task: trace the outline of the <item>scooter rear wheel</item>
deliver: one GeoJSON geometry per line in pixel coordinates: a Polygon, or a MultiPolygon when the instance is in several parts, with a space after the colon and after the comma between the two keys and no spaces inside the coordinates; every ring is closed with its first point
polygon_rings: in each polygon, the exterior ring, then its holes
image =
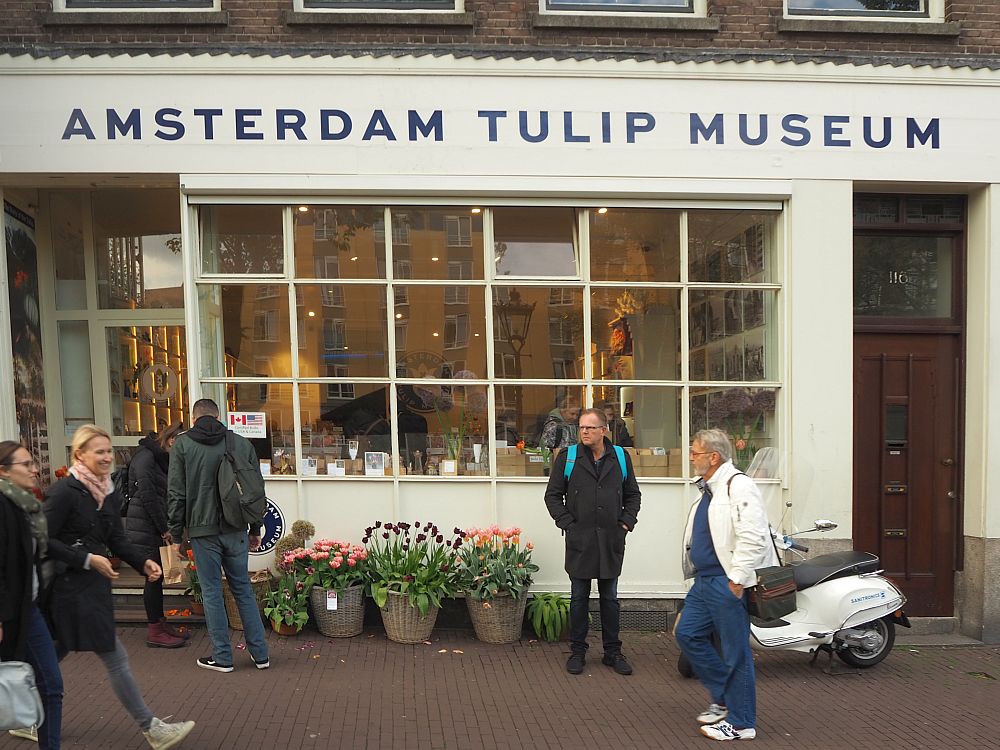
{"type": "Polygon", "coordinates": [[[887,619],[879,619],[857,627],[874,629],[881,637],[881,645],[873,650],[868,650],[855,646],[849,646],[842,650],[836,651],[839,658],[846,663],[857,668],[870,668],[883,661],[893,648],[895,637],[895,624],[887,619]]]}

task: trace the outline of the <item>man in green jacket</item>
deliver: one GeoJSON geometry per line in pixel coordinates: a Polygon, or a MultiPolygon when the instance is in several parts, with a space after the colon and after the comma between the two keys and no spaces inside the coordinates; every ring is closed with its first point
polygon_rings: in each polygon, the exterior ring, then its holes
{"type": "MultiPolygon", "coordinates": [[[[194,403],[192,413],[193,427],[177,439],[172,450],[168,475],[168,516],[170,531],[174,539],[181,539],[185,527],[188,532],[202,588],[207,628],[212,642],[213,655],[197,659],[199,667],[221,672],[232,672],[235,667],[222,591],[222,575],[224,571],[245,628],[244,637],[256,669],[269,668],[269,656],[263,626],[249,578],[248,553],[260,546],[260,526],[236,528],[228,524],[223,517],[217,478],[219,467],[225,454],[226,426],[219,420],[220,410],[212,399],[202,399],[194,403]]],[[[254,449],[244,437],[233,434],[233,450],[244,457],[253,466],[260,466],[254,449]]]]}

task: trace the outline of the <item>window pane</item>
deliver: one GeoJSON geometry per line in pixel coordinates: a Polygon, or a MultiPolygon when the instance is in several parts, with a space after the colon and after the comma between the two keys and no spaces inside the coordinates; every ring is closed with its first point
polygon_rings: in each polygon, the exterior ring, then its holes
{"type": "Polygon", "coordinates": [[[188,8],[213,8],[213,0],[66,0],[65,4],[67,9],[111,8],[124,10],[137,9],[188,8]]]}
{"type": "Polygon", "coordinates": [[[851,14],[887,14],[900,12],[911,13],[926,13],[926,0],[788,0],[788,7],[790,11],[839,11],[851,14]]]}
{"type": "Polygon", "coordinates": [[[680,338],[680,290],[614,287],[592,289],[592,339],[591,350],[594,354],[594,378],[600,380],[628,380],[632,379],[671,380],[680,379],[679,343],[680,338]]]}
{"type": "Polygon", "coordinates": [[[112,430],[113,436],[145,435],[152,431],[158,432],[171,425],[188,419],[184,402],[187,384],[186,355],[184,331],[183,326],[132,326],[107,328],[105,333],[108,361],[112,430]]]}
{"type": "Polygon", "coordinates": [[[385,313],[385,285],[346,285],[296,284],[300,376],[306,377],[388,377],[387,340],[385,313]]]}
{"type": "Polygon", "coordinates": [[[181,258],[180,223],[176,192],[169,190],[113,190],[93,192],[92,207],[98,290],[98,305],[104,309],[118,309],[183,308],[183,266],[181,258]]]}
{"type": "MultiPolygon", "coordinates": [[[[341,468],[344,475],[365,475],[364,462],[366,452],[391,452],[391,436],[388,416],[388,387],[384,384],[339,382],[318,384],[302,384],[298,385],[301,414],[301,441],[303,457],[315,460],[315,470],[318,475],[339,476],[341,468]],[[353,445],[354,458],[350,457],[353,445]]],[[[293,435],[290,429],[279,439],[290,444],[293,435]]],[[[313,467],[307,464],[306,471],[312,471],[313,467]]]]}
{"type": "Polygon", "coordinates": [[[291,353],[287,285],[255,284],[251,285],[199,285],[199,304],[202,327],[202,377],[289,377],[291,373],[291,353]]]}
{"type": "Polygon", "coordinates": [[[614,281],[628,279],[636,281],[658,281],[675,282],[679,280],[680,255],[680,210],[603,209],[604,213],[594,209],[590,213],[591,278],[596,281],[614,281]]]}
{"type": "Polygon", "coordinates": [[[385,253],[384,208],[375,206],[342,206],[314,205],[295,207],[294,216],[295,274],[297,278],[356,279],[385,279],[385,253]]]}
{"type": "Polygon", "coordinates": [[[735,289],[731,290],[691,290],[690,295],[689,326],[690,355],[690,380],[732,381],[776,380],[777,376],[776,337],[773,312],[776,304],[776,292],[772,290],[735,289]]]}
{"type": "Polygon", "coordinates": [[[775,218],[777,214],[742,210],[698,210],[688,212],[689,277],[692,282],[769,282],[772,276],[771,261],[775,218]]]}
{"type": "Polygon", "coordinates": [[[895,196],[865,195],[856,195],[854,199],[854,223],[859,224],[876,224],[897,223],[899,219],[899,209],[900,199],[895,196]]]}
{"type": "Polygon", "coordinates": [[[268,462],[271,474],[295,474],[297,466],[296,455],[293,440],[286,441],[283,436],[293,434],[293,387],[290,382],[267,382],[230,384],[226,388],[226,412],[264,412],[268,437],[249,439],[261,461],[268,462]]]}
{"type": "Polygon", "coordinates": [[[757,459],[760,470],[753,475],[765,478],[776,476],[776,439],[777,429],[775,417],[776,389],[746,388],[730,388],[691,389],[690,413],[691,435],[701,429],[714,428],[723,429],[730,437],[734,448],[733,462],[740,469],[746,472],[756,455],[763,451],[757,459]]]}
{"type": "Polygon", "coordinates": [[[669,387],[601,385],[594,388],[594,406],[603,409],[608,419],[608,436],[615,444],[635,449],[632,459],[637,477],[686,477],[688,457],[683,445],[681,433],[681,389],[669,387]]]}
{"type": "Polygon", "coordinates": [[[82,193],[60,193],[52,194],[50,199],[51,227],[55,274],[55,285],[56,307],[60,310],[80,310],[87,309],[87,295],[83,233],[82,193]]]}
{"type": "Polygon", "coordinates": [[[408,473],[429,475],[446,474],[473,476],[488,475],[487,386],[453,381],[449,383],[429,382],[417,385],[399,385],[397,390],[399,442],[403,465],[408,473]]]}
{"type": "Polygon", "coordinates": [[[583,289],[560,287],[494,287],[494,303],[495,373],[497,378],[560,379],[572,379],[583,378],[583,289]]]}
{"type": "Polygon", "coordinates": [[[498,443],[506,440],[506,448],[497,448],[497,476],[543,476],[547,474],[554,451],[578,441],[577,423],[584,394],[583,387],[573,387],[538,385],[506,386],[494,386],[498,421],[494,428],[498,443]],[[523,450],[516,447],[522,440],[524,444],[523,450]]]}
{"type": "Polygon", "coordinates": [[[486,378],[485,291],[483,287],[458,287],[430,285],[426,286],[395,286],[395,320],[397,332],[401,326],[405,329],[405,347],[400,347],[397,340],[397,375],[403,377],[462,377],[460,371],[471,372],[470,378],[486,378]]]}
{"type": "Polygon", "coordinates": [[[414,10],[449,10],[455,8],[455,0],[304,0],[304,8],[308,9],[312,8],[361,9],[386,9],[395,10],[399,9],[414,10]]]}
{"type": "Polygon", "coordinates": [[[854,242],[854,315],[889,317],[931,317],[946,318],[952,315],[952,239],[948,237],[922,236],[856,236],[854,242]]]}
{"type": "Polygon", "coordinates": [[[964,222],[964,210],[965,202],[963,196],[907,196],[905,202],[905,223],[910,224],[940,224],[944,223],[959,224],[964,222]]]}
{"type": "Polygon", "coordinates": [[[483,261],[483,230],[481,213],[472,214],[469,207],[459,208],[395,208],[391,210],[392,246],[394,277],[407,279],[480,280],[484,278],[483,261]]]}
{"type": "Polygon", "coordinates": [[[547,0],[547,7],[551,10],[598,10],[605,11],[616,10],[626,12],[630,11],[667,10],[689,10],[692,6],[692,0],[547,0]]]}
{"type": "Polygon", "coordinates": [[[73,377],[64,377],[60,378],[64,416],[65,437],[70,438],[78,427],[95,421],[92,373],[90,351],[89,329],[87,321],[59,321],[57,325],[58,337],[59,365],[62,373],[73,373],[73,377]]]}
{"type": "Polygon", "coordinates": [[[576,249],[577,239],[575,212],[572,208],[495,208],[493,214],[495,276],[551,276],[576,277],[578,273],[576,249]]]}
{"type": "Polygon", "coordinates": [[[201,213],[202,272],[222,274],[283,274],[282,206],[257,205],[252,206],[202,206],[201,213]]]}

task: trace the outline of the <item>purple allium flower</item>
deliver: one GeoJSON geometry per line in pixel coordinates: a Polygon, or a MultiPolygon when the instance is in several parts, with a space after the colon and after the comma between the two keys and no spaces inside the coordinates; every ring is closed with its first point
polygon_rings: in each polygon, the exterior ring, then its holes
{"type": "Polygon", "coordinates": [[[756,391],[753,397],[753,401],[754,409],[762,414],[767,414],[774,411],[776,403],[776,395],[774,389],[765,389],[756,391]]]}
{"type": "Polygon", "coordinates": [[[725,406],[729,414],[734,416],[748,412],[753,410],[754,406],[753,400],[750,394],[746,389],[740,388],[732,388],[724,392],[722,396],[722,402],[725,406]]]}
{"type": "Polygon", "coordinates": [[[730,415],[729,411],[722,398],[713,398],[707,407],[706,416],[708,425],[713,428],[724,422],[730,415]]]}

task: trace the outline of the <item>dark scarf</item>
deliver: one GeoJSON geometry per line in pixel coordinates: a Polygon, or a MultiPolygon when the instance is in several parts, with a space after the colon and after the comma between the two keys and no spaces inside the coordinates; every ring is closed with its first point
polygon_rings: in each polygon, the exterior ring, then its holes
{"type": "Polygon", "coordinates": [[[5,479],[0,478],[0,492],[25,513],[32,535],[35,540],[39,556],[44,557],[47,549],[48,535],[46,518],[42,510],[42,505],[33,493],[20,487],[5,479]]]}

